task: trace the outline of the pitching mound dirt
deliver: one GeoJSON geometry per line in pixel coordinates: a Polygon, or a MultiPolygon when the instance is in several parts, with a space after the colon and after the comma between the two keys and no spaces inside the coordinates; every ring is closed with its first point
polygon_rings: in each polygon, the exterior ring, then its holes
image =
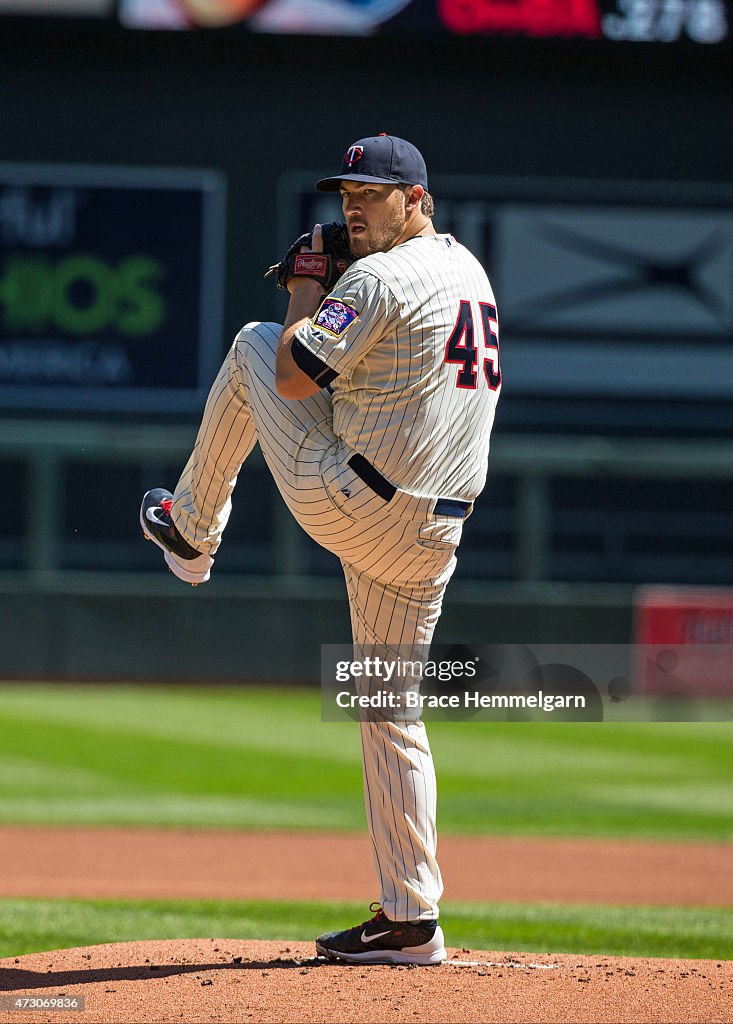
{"type": "Polygon", "coordinates": [[[315,958],[312,944],[203,939],[199,940],[121,943],[33,954],[0,960],[0,989],[5,998],[36,1000],[85,997],[85,1012],[35,1009],[0,1011],[0,1024],[19,1024],[23,1021],[88,1024],[126,1022],[137,1024],[218,1022],[222,1024],[292,1022],[360,1024],[439,1022],[591,1022],[685,1024],[733,1021],[733,962],[497,953],[471,950],[450,950],[448,963],[431,968],[335,965],[315,958]]]}

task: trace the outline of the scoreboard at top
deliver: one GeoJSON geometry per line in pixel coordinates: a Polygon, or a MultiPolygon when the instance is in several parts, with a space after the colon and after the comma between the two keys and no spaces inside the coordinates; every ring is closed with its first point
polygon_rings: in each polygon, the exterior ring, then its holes
{"type": "Polygon", "coordinates": [[[117,28],[190,30],[212,28],[268,34],[281,34],[362,36],[411,34],[465,37],[585,40],[601,44],[643,43],[659,45],[730,46],[733,0],[0,0],[0,16],[26,17],[39,15],[56,19],[85,18],[117,28]]]}

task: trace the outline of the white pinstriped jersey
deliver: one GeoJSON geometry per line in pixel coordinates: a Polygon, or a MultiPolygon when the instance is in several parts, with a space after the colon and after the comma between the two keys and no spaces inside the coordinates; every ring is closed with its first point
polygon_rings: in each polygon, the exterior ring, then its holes
{"type": "Polygon", "coordinates": [[[339,376],[333,381],[333,430],[348,448],[361,454],[394,485],[413,494],[441,496],[472,500],[482,491],[486,479],[490,434],[501,384],[495,300],[487,275],[473,255],[450,235],[417,236],[384,253],[370,254],[349,267],[312,319],[297,332],[297,340],[339,376]]]}

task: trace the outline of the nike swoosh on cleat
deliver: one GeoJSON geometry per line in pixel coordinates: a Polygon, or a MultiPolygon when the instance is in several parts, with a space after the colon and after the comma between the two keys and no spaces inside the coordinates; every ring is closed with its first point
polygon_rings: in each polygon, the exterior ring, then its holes
{"type": "Polygon", "coordinates": [[[390,928],[389,930],[378,933],[374,933],[370,935],[367,935],[366,931],[362,931],[361,938],[362,943],[367,944],[380,938],[388,935],[392,932],[390,928]]]}
{"type": "Polygon", "coordinates": [[[157,507],[152,507],[146,510],[146,519],[156,525],[164,528],[169,529],[169,525],[165,522],[158,519],[155,513],[160,509],[157,507]]]}

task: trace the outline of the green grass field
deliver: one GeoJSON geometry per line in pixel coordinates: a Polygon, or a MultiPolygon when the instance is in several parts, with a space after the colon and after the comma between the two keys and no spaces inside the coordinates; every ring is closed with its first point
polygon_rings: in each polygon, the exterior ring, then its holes
{"type": "MultiPolygon", "coordinates": [[[[364,829],[358,732],[352,723],[322,723],[318,693],[301,689],[201,688],[19,685],[0,686],[0,821],[8,823],[134,824],[203,827],[364,829]]],[[[429,727],[439,778],[439,826],[444,833],[563,835],[712,840],[733,839],[731,723],[546,724],[435,722],[429,727]]],[[[512,949],[729,957],[733,951],[732,912],[706,908],[611,908],[535,905],[447,905],[444,911],[452,945],[512,949]]],[[[189,936],[309,938],[334,922],[335,906],[237,903],[188,903],[0,900],[0,949],[6,956],[32,950],[132,938],[189,936]]],[[[344,908],[344,925],[365,916],[362,906],[344,908]]]]}
{"type": "MultiPolygon", "coordinates": [[[[311,941],[316,934],[339,927],[348,927],[369,916],[361,903],[214,901],[0,900],[0,956],[107,942],[188,937],[311,941]]],[[[516,903],[464,904],[445,902],[440,916],[451,946],[479,949],[544,952],[566,952],[724,959],[733,958],[733,910],[662,907],[638,908],[516,903]]]]}
{"type": "MultiPolygon", "coordinates": [[[[321,723],[318,695],[303,689],[88,687],[15,685],[0,687],[0,822],[159,824],[190,826],[364,829],[358,730],[352,723],[321,723]]],[[[723,840],[733,838],[733,723],[543,724],[545,723],[432,723],[429,730],[439,778],[441,830],[455,833],[587,835],[723,840]]]]}

